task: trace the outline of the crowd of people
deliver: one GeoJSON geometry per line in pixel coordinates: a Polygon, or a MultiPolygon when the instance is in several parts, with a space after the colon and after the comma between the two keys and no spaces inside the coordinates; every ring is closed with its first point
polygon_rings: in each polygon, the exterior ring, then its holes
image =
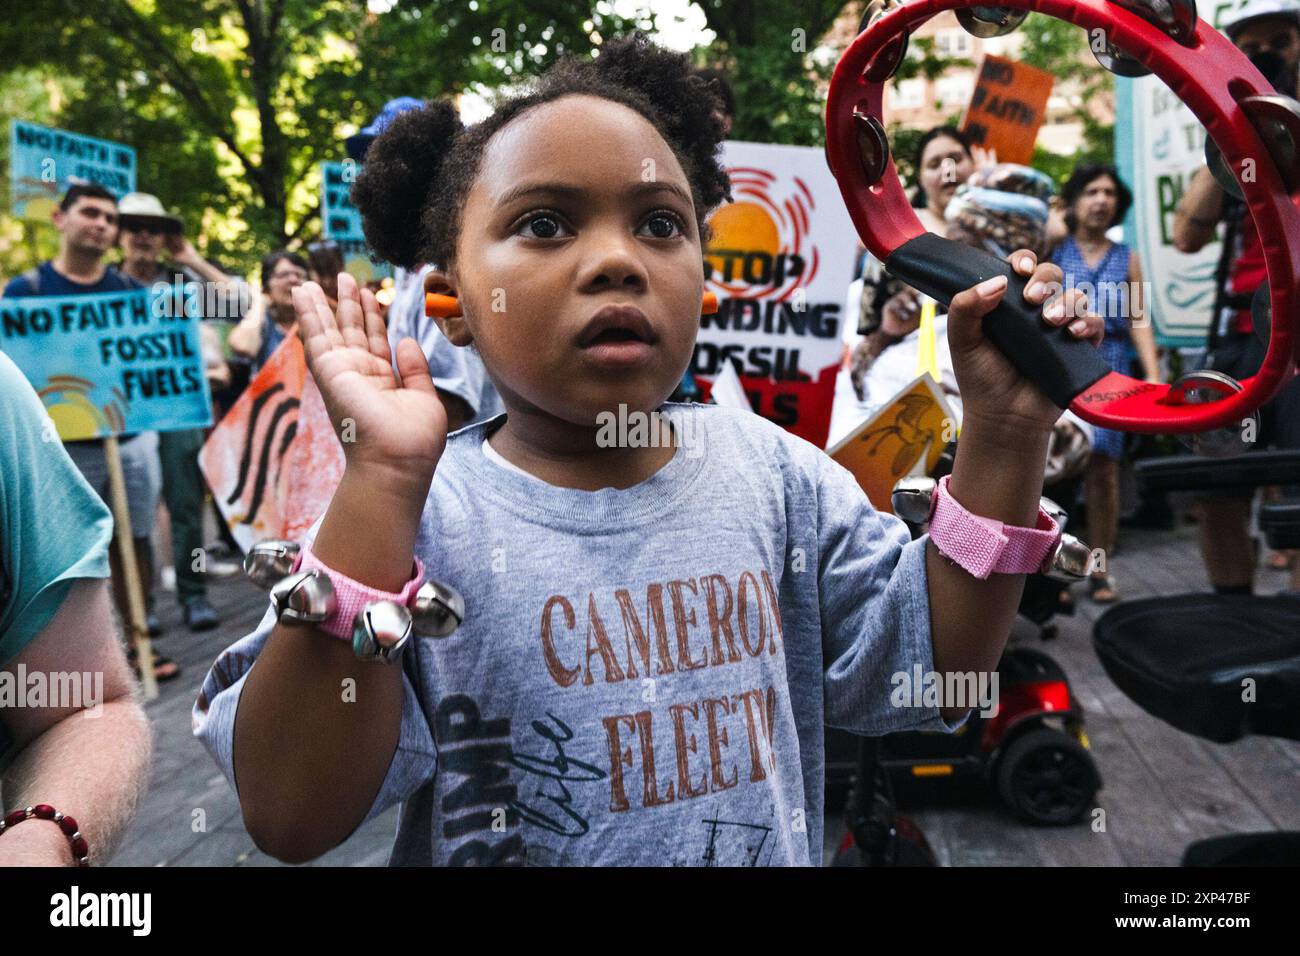
{"type": "MultiPolygon", "coordinates": [[[[1132,193],[1114,167],[1090,162],[1077,166],[1057,194],[1050,180],[1030,168],[1006,164],[972,146],[957,128],[941,125],[922,134],[912,160],[914,205],[926,230],[1004,255],[1009,248],[1031,248],[1063,269],[1065,286],[1101,291],[1091,304],[1106,320],[1101,352],[1113,369],[1154,384],[1169,380],[1169,362],[1163,362],[1148,318],[1143,269],[1136,252],[1119,239],[1120,227],[1132,203],[1132,193]]],[[[1266,277],[1263,246],[1243,203],[1225,192],[1207,167],[1195,173],[1175,210],[1173,244],[1180,252],[1195,253],[1224,229],[1210,330],[1201,364],[1242,381],[1260,370],[1268,340],[1253,329],[1251,300],[1266,277]]],[[[859,319],[856,335],[846,338],[852,349],[846,374],[858,401],[857,409],[843,412],[833,430],[842,434],[852,423],[873,413],[915,374],[921,295],[884,272],[883,265],[862,252],[859,279],[849,297],[859,319]]],[[[1066,412],[1053,439],[1062,447],[1087,449],[1082,500],[1086,514],[1086,541],[1105,556],[1116,552],[1120,519],[1120,466],[1137,443],[1123,433],[1090,426],[1066,412]]],[[[1253,494],[1247,490],[1203,492],[1196,509],[1202,557],[1215,592],[1225,594],[1252,594],[1257,556],[1250,530],[1253,494]]],[[[1299,93],[1300,7],[1284,2],[1244,7],[1223,29],[1281,92],[1299,93]]],[[[1253,447],[1300,448],[1300,381],[1292,381],[1261,411],[1262,427],[1253,447]]],[[[1097,561],[1087,581],[1090,598],[1104,605],[1120,599],[1112,570],[1097,561]]],[[[941,384],[961,412],[944,336],[945,323],[938,316],[935,327],[941,384]]],[[[1293,552],[1270,553],[1269,566],[1291,572],[1292,588],[1300,591],[1300,563],[1293,552]]],[[[1294,494],[1297,489],[1270,489],[1269,495],[1294,494]]]]}
{"type": "MultiPolygon", "coordinates": [[[[345,264],[340,244],[326,238],[306,244],[302,253],[285,249],[271,251],[259,262],[260,294],[254,294],[246,279],[226,272],[203,257],[187,236],[182,218],[167,211],[156,195],[135,191],[118,199],[101,185],[71,185],[52,218],[60,239],[57,255],[5,284],[4,297],[55,296],[91,294],[161,286],[203,290],[192,299],[201,304],[200,341],[215,420],[219,421],[286,338],[298,331],[292,291],[307,281],[319,283],[332,307],[337,305],[337,279],[345,264]]],[[[163,579],[174,588],[183,623],[194,633],[218,628],[221,620],[208,598],[208,579],[236,573],[241,552],[210,496],[197,461],[209,428],[118,434],[138,579],[142,587],[150,638],[164,634],[156,608],[156,592],[163,579]],[[154,553],[155,522],[161,514],[170,529],[171,561],[164,575],[154,553]],[[209,541],[204,526],[217,529],[209,541]],[[209,508],[215,520],[204,522],[209,508]]],[[[385,313],[395,336],[411,335],[426,348],[442,400],[454,428],[496,414],[501,403],[474,352],[453,347],[424,316],[424,283],[433,266],[417,271],[399,273],[395,302],[385,313]]],[[[64,447],[86,482],[107,505],[111,495],[102,439],[64,441],[64,447]]],[[[418,108],[421,102],[408,98],[391,103],[363,133],[350,138],[347,146],[360,160],[368,144],[404,109],[418,108]]],[[[129,602],[117,547],[109,552],[114,603],[122,622],[130,621],[129,602]]],[[[177,678],[181,668],[167,656],[154,654],[154,677],[161,682],[177,678]]],[[[127,655],[139,675],[134,646],[127,646],[127,655]]]]}
{"type": "MultiPolygon", "coordinates": [[[[475,608],[481,652],[458,657],[439,646],[408,671],[386,668],[367,671],[356,711],[338,707],[339,678],[352,673],[354,649],[271,613],[208,674],[194,720],[204,742],[233,781],[258,844],[285,859],[310,859],[396,800],[432,801],[437,734],[420,703],[469,692],[477,726],[479,710],[591,687],[595,668],[604,684],[625,679],[603,636],[594,584],[614,568],[653,594],[661,565],[701,528],[699,568],[735,568],[743,609],[748,575],[757,601],[765,593],[736,555],[798,543],[822,562],[821,590],[812,602],[782,578],[766,595],[780,606],[785,638],[816,633],[837,665],[771,669],[781,625],[773,623],[770,652],[726,655],[717,640],[694,662],[684,636],[676,659],[660,648],[659,672],[704,670],[710,746],[717,746],[712,684],[743,668],[755,686],[769,686],[770,782],[732,797],[743,817],[768,799],[799,807],[805,775],[815,770],[824,723],[878,733],[882,727],[953,730],[961,714],[938,709],[910,715],[865,704],[867,689],[917,655],[946,669],[987,669],[995,664],[1015,610],[1013,587],[929,558],[845,476],[759,417],[691,406],[716,447],[730,450],[725,470],[707,484],[716,500],[679,494],[696,479],[662,448],[592,452],[568,422],[618,398],[654,408],[670,393],[695,340],[704,214],[729,193],[715,155],[735,102],[717,76],[702,77],[681,58],[636,41],[610,41],[608,54],[581,67],[567,62],[470,132],[446,103],[405,98],[391,102],[347,149],[366,164],[354,198],[365,217],[368,242],[397,268],[387,306],[345,273],[338,243],[274,250],[261,259],[258,290],[203,258],[181,220],[149,192],[118,198],[98,185],[73,185],[53,215],[58,254],[11,279],[5,297],[106,293],[183,281],[232,323],[224,342],[212,322],[200,322],[203,367],[220,418],[288,337],[307,342],[308,362],[336,425],[345,414],[364,423],[337,496],[309,536],[313,556],[339,586],[404,594],[426,566],[430,574],[483,583],[482,558],[436,545],[456,534],[488,541],[524,536],[514,560],[525,567],[498,608],[475,608]],[[625,335],[570,353],[548,330],[553,308],[576,294],[581,305],[651,288],[650,269],[681,278],[660,310],[685,319],[646,333],[664,344],[665,359],[628,363],[625,335]],[[543,268],[570,220],[554,209],[496,208],[511,174],[500,143],[525,152],[539,175],[561,180],[578,170],[596,244],[584,238],[569,269],[543,268]],[[601,636],[571,669],[558,624],[543,627],[546,687],[529,685],[486,638],[531,631],[537,610],[574,629],[574,605],[541,579],[557,554],[573,562],[569,580],[587,581],[579,610],[601,636]],[[626,222],[616,156],[655,156],[669,184],[638,224],[635,241],[655,245],[647,260],[617,235],[626,222]],[[489,304],[468,279],[488,268],[513,298],[510,329],[485,321],[489,304]],[[425,294],[459,302],[436,320],[425,315],[425,294]],[[787,527],[766,505],[778,498],[801,510],[787,527]],[[276,727],[310,725],[289,754],[276,727]],[[507,243],[492,224],[528,212],[507,243]],[[721,515],[750,522],[736,537],[716,523],[721,515]],[[432,208],[458,215],[431,230],[432,208]],[[928,582],[927,598],[909,596],[916,581],[928,582]]],[[[130,617],[118,549],[110,547],[109,483],[102,440],[43,442],[41,401],[0,354],[0,656],[5,666],[70,667],[106,674],[103,701],[111,720],[72,725],[68,709],[3,713],[7,749],[23,756],[5,773],[6,804],[74,807],[96,860],[110,853],[142,788],[149,730],[131,690],[134,648],[120,641],[108,597],[121,619],[130,617]],[[58,755],[69,747],[94,757],[94,772],[70,772],[58,755]]],[[[1136,254],[1113,232],[1133,200],[1117,170],[1105,165],[1079,165],[1060,189],[1043,174],[973,150],[961,132],[949,126],[929,130],[914,157],[917,214],[927,229],[1010,258],[1019,272],[1066,287],[1117,288],[1074,321],[1069,333],[1098,343],[1110,366],[1158,383],[1167,375],[1140,297],[1143,270],[1136,254]]],[[[934,323],[941,383],[966,422],[950,487],[966,507],[1022,530],[1035,520],[1035,486],[1060,448],[1072,448],[1061,474],[1083,475],[1088,540],[1114,552],[1126,436],[1069,417],[1025,383],[982,379],[975,356],[992,346],[977,332],[1003,288],[975,288],[934,323]],[[1030,453],[1022,459],[1004,453],[1008,434],[1030,453]]],[[[161,502],[183,623],[194,632],[220,626],[207,592],[217,559],[237,552],[212,507],[197,459],[205,428],[118,435],[138,577],[145,592],[150,635],[159,636],[153,542],[161,502]]],[[[1240,205],[1200,173],[1179,205],[1175,243],[1189,253],[1209,241],[1221,223],[1229,223],[1209,364],[1244,379],[1261,361],[1247,300],[1263,277],[1261,245],[1240,205]]],[[[847,371],[858,407],[866,417],[905,384],[916,364],[922,298],[865,256],[852,294],[858,320],[847,371]]],[[[1249,500],[1206,500],[1199,511],[1206,564],[1216,592],[1250,593],[1256,557],[1249,551],[1249,500]]],[[[648,771],[630,837],[605,819],[599,858],[613,863],[671,856],[653,808],[670,803],[648,771]]],[[[1236,43],[1265,46],[1281,63],[1278,82],[1295,84],[1300,21],[1288,13],[1237,24],[1236,43]]],[[[85,841],[37,825],[0,836],[0,860],[75,862],[85,841]]],[[[396,859],[453,862],[486,853],[481,844],[453,844],[404,815],[396,859]]],[[[1263,443],[1300,448],[1297,383],[1267,408],[1263,443]]],[[[630,735],[648,733],[650,714],[603,719],[618,774],[632,763],[630,735]]],[[[622,714],[601,680],[574,715],[588,733],[594,712],[622,714]]],[[[810,862],[821,843],[778,838],[781,862],[810,862]]],[[[1094,568],[1088,594],[1098,603],[1120,596],[1112,573],[1094,568]]],[[[729,790],[721,756],[701,787],[729,790]]],[[[158,654],[152,668],[161,682],[179,676],[179,667],[158,654]]],[[[613,783],[613,814],[629,809],[621,781],[613,783]]],[[[501,843],[502,859],[524,859],[530,850],[501,843]]],[[[542,848],[555,859],[570,851],[559,843],[542,848]]]]}

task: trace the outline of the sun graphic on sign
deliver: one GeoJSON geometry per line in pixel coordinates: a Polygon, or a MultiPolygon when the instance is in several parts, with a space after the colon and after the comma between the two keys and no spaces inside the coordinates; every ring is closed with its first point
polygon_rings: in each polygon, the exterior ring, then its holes
{"type": "Polygon", "coordinates": [[[114,389],[114,393],[121,403],[114,401],[100,408],[93,404],[86,394],[93,388],[93,383],[88,380],[69,375],[55,375],[50,377],[47,386],[37,391],[62,441],[70,441],[94,438],[107,433],[117,434],[124,431],[123,406],[129,407],[123,396],[114,389]]]}
{"type": "Polygon", "coordinates": [[[709,220],[713,235],[704,258],[711,271],[708,284],[727,297],[761,298],[784,302],[797,288],[809,286],[818,271],[819,253],[809,240],[811,210],[815,207],[811,192],[804,181],[796,176],[787,182],[786,195],[780,195],[776,175],[766,169],[755,167],[729,167],[734,201],[719,208],[709,220]]]}

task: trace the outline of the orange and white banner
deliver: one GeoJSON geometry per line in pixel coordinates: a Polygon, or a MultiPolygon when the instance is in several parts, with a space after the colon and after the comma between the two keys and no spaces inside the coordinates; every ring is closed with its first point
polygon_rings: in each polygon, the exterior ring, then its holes
{"type": "Polygon", "coordinates": [[[732,361],[737,362],[742,386],[754,410],[820,447],[825,447],[842,348],[841,339],[845,293],[851,281],[859,241],[822,150],[816,148],[727,141],[723,160],[731,178],[733,202],[723,204],[709,220],[714,236],[705,252],[706,288],[719,296],[719,312],[703,316],[691,368],[707,397],[712,380],[732,361]]]}
{"type": "Polygon", "coordinates": [[[287,337],[210,435],[199,455],[199,465],[235,540],[246,551],[258,541],[270,538],[297,539],[323,514],[341,478],[345,464],[343,448],[330,423],[323,401],[307,370],[301,341],[293,335],[287,337]]]}

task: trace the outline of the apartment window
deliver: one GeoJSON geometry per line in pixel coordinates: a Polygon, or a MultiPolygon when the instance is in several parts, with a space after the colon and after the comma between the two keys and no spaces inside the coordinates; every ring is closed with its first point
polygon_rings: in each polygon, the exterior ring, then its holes
{"type": "Polygon", "coordinates": [[[939,54],[949,56],[966,56],[970,51],[970,36],[962,29],[938,31],[935,35],[935,49],[939,54]]]}
{"type": "Polygon", "coordinates": [[[923,106],[925,102],[925,85],[926,81],[922,78],[911,78],[900,82],[891,88],[891,95],[890,104],[891,108],[917,108],[923,106]]]}
{"type": "Polygon", "coordinates": [[[946,105],[950,104],[965,103],[969,98],[973,89],[971,77],[968,75],[943,76],[936,81],[935,94],[939,103],[946,105]]]}

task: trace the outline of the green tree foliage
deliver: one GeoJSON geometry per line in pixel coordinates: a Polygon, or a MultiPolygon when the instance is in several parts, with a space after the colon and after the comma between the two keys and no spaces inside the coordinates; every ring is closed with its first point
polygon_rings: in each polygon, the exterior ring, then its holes
{"type": "Polygon", "coordinates": [[[717,36],[709,51],[710,63],[729,73],[738,104],[731,136],[737,140],[820,146],[824,141],[824,90],[834,66],[834,53],[818,49],[818,43],[848,3],[844,0],[698,0],[708,26],[717,36]]]}
{"type": "MultiPolygon", "coordinates": [[[[653,25],[653,18],[626,19],[600,12],[605,3],[513,0],[398,0],[385,8],[358,0],[201,0],[164,4],[156,0],[46,0],[12,10],[0,39],[0,95],[13,115],[127,143],[138,149],[138,184],[184,215],[192,233],[203,232],[208,253],[241,270],[270,248],[301,242],[319,231],[319,161],[343,158],[342,138],[369,120],[391,97],[455,95],[478,85],[501,86],[539,71],[568,49],[589,52],[607,35],[653,25]]],[[[10,258],[33,258],[35,246],[27,241],[10,258]]],[[[16,227],[10,220],[0,236],[13,234],[16,227]]],[[[10,271],[24,262],[1,263],[10,271]]]]}
{"type": "Polygon", "coordinates": [[[1031,13],[1020,28],[1026,38],[1019,57],[1023,63],[1053,72],[1058,82],[1073,81],[1078,83],[1080,104],[1072,109],[1073,116],[1083,125],[1083,145],[1075,155],[1065,156],[1036,147],[1032,164],[1062,184],[1076,165],[1087,162],[1114,162],[1114,124],[1099,122],[1086,106],[1098,96],[1114,96],[1113,75],[1098,65],[1089,51],[1088,33],[1073,25],[1038,13],[1031,13]]]}
{"type": "MultiPolygon", "coordinates": [[[[635,16],[617,16],[608,0],[197,0],[164,4],[159,0],[43,0],[42,4],[12,5],[0,41],[0,99],[5,114],[127,143],[138,150],[140,188],[157,194],[182,216],[207,253],[228,267],[246,271],[271,247],[301,244],[319,233],[319,162],[344,157],[342,139],[372,118],[387,99],[403,95],[427,97],[507,89],[540,72],[566,52],[590,54],[609,36],[657,27],[653,4],[635,16]]],[[[697,62],[726,70],[739,103],[731,136],[737,139],[807,145],[822,144],[825,86],[839,51],[820,46],[822,38],[843,11],[861,7],[843,0],[696,0],[716,40],[697,49],[697,62]]],[[[0,269],[9,275],[50,253],[49,229],[25,227],[4,215],[7,196],[0,200],[0,269]]],[[[1079,30],[1031,15],[1027,58],[1061,73],[1082,41],[1079,30]]],[[[896,79],[937,75],[970,61],[936,55],[932,42],[916,40],[896,79]]],[[[904,131],[895,139],[895,155],[910,156],[904,131]]],[[[1093,130],[1099,144],[1107,131],[1093,130]]]]}

